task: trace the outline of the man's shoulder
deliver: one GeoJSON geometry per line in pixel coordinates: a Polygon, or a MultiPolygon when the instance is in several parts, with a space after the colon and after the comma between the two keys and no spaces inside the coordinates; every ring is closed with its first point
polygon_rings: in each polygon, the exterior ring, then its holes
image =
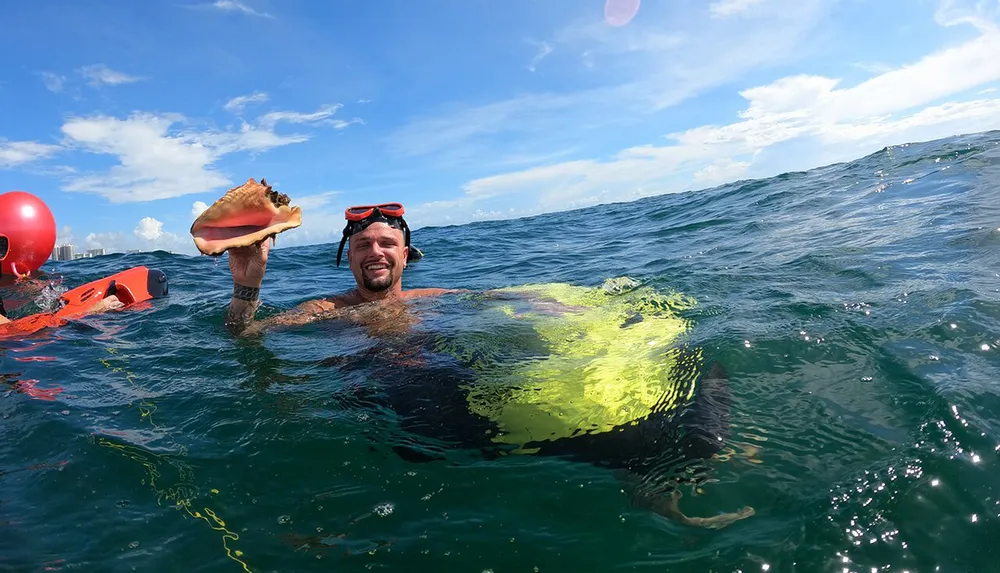
{"type": "Polygon", "coordinates": [[[313,313],[318,313],[335,310],[355,303],[347,298],[347,295],[336,295],[331,297],[308,300],[298,305],[298,310],[313,313]]]}
{"type": "Polygon", "coordinates": [[[403,291],[404,298],[412,298],[428,296],[437,296],[445,294],[463,292],[461,289],[430,288],[429,288],[418,288],[414,289],[410,289],[403,291]]]}

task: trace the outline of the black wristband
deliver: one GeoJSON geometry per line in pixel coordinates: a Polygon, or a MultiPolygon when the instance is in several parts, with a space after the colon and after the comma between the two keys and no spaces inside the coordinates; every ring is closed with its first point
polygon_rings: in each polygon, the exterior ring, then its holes
{"type": "Polygon", "coordinates": [[[251,302],[256,301],[259,297],[260,287],[248,287],[234,282],[233,289],[233,297],[240,300],[251,302]]]}

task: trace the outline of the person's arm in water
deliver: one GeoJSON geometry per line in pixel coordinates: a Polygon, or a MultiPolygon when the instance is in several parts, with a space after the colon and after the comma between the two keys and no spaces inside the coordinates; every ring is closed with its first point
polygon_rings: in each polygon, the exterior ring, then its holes
{"type": "MultiPolygon", "coordinates": [[[[11,322],[7,315],[6,311],[4,307],[2,297],[0,297],[0,324],[3,324],[11,322]]],[[[0,244],[0,247],[2,247],[2,250],[5,254],[7,247],[6,242],[6,238],[3,238],[3,244],[0,244]]],[[[2,271],[0,271],[0,276],[2,276],[2,271]]]]}
{"type": "Polygon", "coordinates": [[[234,333],[240,336],[249,336],[258,334],[271,327],[280,326],[302,325],[320,319],[333,318],[337,313],[337,305],[326,300],[312,300],[298,305],[295,309],[281,313],[264,320],[255,320],[256,311],[259,305],[259,293],[265,273],[270,243],[265,241],[257,245],[229,249],[229,265],[233,280],[233,294],[227,310],[225,325],[234,333]]]}

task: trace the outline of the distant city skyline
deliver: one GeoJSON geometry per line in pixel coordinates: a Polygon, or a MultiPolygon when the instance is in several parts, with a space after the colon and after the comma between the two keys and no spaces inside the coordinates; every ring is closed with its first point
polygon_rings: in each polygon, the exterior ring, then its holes
{"type": "Polygon", "coordinates": [[[49,260],[60,261],[74,260],[82,258],[91,258],[99,256],[103,256],[107,254],[105,248],[94,248],[88,249],[84,252],[80,253],[75,253],[75,245],[71,244],[64,244],[55,246],[49,260]]]}

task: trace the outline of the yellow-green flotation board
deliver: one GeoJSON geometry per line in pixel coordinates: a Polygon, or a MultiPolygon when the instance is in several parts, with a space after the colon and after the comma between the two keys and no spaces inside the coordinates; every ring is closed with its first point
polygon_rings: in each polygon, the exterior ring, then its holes
{"type": "MultiPolygon", "coordinates": [[[[502,304],[497,308],[514,320],[529,322],[548,350],[547,354],[516,361],[499,361],[480,368],[475,384],[466,386],[470,410],[495,422],[499,431],[492,441],[520,447],[531,442],[554,440],[583,432],[599,433],[642,419],[655,410],[669,409],[692,397],[699,368],[692,364],[690,349],[681,364],[678,341],[691,325],[676,313],[696,306],[695,299],[678,293],[665,294],[623,277],[607,280],[601,287],[586,287],[560,283],[535,284],[497,289],[498,298],[514,298],[517,304],[502,304]]],[[[531,453],[536,448],[520,449],[519,453],[531,453]]]]}

